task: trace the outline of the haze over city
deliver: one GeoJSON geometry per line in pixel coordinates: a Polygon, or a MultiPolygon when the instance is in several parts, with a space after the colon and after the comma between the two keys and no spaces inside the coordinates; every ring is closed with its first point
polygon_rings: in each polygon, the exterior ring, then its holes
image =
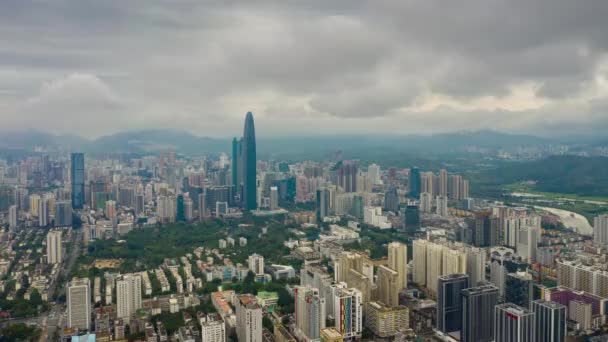
{"type": "Polygon", "coordinates": [[[0,342],[608,342],[608,83],[608,5],[607,1],[536,0],[518,1],[496,0],[253,1],[159,0],[0,0],[0,342]]]}

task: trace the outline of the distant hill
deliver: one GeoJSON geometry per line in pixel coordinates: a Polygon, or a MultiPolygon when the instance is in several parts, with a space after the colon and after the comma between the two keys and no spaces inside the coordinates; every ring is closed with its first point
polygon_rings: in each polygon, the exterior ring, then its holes
{"type": "Polygon", "coordinates": [[[546,192],[566,193],[584,196],[608,196],[608,158],[602,157],[556,156],[552,156],[545,159],[527,162],[515,162],[502,165],[496,169],[488,170],[477,175],[471,176],[473,190],[483,193],[505,185],[528,180],[536,181],[535,190],[546,192]]]}
{"type": "MultiPolygon", "coordinates": [[[[475,149],[486,150],[508,149],[521,146],[543,145],[556,142],[548,139],[533,136],[508,134],[495,131],[484,130],[480,131],[448,133],[424,136],[420,135],[355,135],[268,137],[258,137],[258,151],[261,156],[269,158],[309,158],[313,159],[324,158],[338,150],[343,151],[345,157],[364,158],[360,154],[385,154],[390,157],[402,153],[432,153],[437,154],[474,151],[475,149]]],[[[199,155],[208,153],[231,152],[231,138],[213,138],[197,136],[185,131],[159,129],[155,130],[128,131],[107,135],[93,140],[89,140],[76,136],[56,135],[35,131],[6,133],[0,134],[0,149],[20,149],[25,150],[44,149],[77,150],[93,153],[117,152],[142,154],[147,153],[156,153],[161,150],[172,149],[186,155],[199,155]]]]}

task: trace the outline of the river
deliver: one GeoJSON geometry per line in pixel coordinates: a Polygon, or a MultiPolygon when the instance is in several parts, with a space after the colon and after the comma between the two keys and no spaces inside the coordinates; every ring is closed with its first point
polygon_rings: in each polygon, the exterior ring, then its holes
{"type": "Polygon", "coordinates": [[[582,235],[593,235],[593,228],[585,217],[577,213],[565,210],[547,207],[533,206],[537,209],[546,211],[550,213],[558,216],[565,227],[570,229],[582,235]]]}

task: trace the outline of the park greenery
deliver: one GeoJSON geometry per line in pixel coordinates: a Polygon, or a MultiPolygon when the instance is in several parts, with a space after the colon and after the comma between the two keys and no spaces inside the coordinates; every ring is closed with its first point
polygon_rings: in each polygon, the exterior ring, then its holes
{"type": "Polygon", "coordinates": [[[40,331],[37,327],[33,326],[29,326],[22,323],[10,325],[0,330],[0,341],[5,341],[9,342],[18,341],[37,341],[40,335],[40,331]]]}

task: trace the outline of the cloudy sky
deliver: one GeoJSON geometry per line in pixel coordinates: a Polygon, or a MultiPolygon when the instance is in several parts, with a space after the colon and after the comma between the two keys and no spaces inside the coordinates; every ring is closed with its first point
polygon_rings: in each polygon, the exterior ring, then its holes
{"type": "Polygon", "coordinates": [[[184,129],[203,136],[231,136],[241,131],[245,112],[253,110],[259,135],[349,133],[428,133],[487,128],[544,135],[602,133],[608,128],[608,3],[604,0],[415,0],[280,0],[214,1],[196,0],[0,0],[0,131],[34,129],[92,137],[129,129],[168,128],[184,129]]]}

